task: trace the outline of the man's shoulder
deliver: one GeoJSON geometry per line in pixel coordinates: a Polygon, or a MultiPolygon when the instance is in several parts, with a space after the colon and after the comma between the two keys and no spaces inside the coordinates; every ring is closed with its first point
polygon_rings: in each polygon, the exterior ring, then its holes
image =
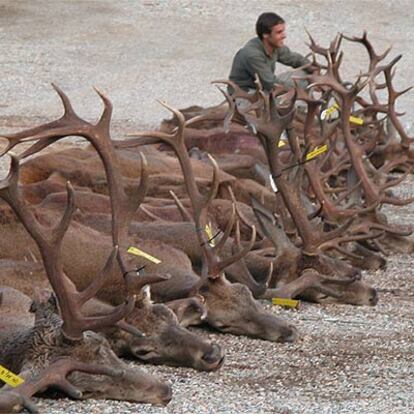
{"type": "Polygon", "coordinates": [[[277,47],[276,51],[279,56],[284,55],[288,55],[292,53],[289,47],[285,46],[283,46],[278,48],[277,47]]]}
{"type": "Polygon", "coordinates": [[[263,55],[264,51],[263,46],[261,40],[257,37],[250,39],[239,51],[240,54],[247,57],[258,56],[263,55]]]}

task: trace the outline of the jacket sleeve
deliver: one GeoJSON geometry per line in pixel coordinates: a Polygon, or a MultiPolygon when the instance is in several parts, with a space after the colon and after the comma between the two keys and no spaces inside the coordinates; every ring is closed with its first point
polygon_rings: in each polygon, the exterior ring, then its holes
{"type": "Polygon", "coordinates": [[[266,61],[265,57],[258,53],[252,53],[245,57],[245,66],[251,77],[254,78],[256,73],[259,77],[265,90],[270,91],[274,86],[278,82],[276,77],[270,66],[266,61]]]}
{"type": "Polygon", "coordinates": [[[277,60],[281,63],[287,66],[289,66],[295,68],[310,63],[310,61],[302,55],[298,53],[294,52],[291,51],[288,47],[284,46],[284,47],[277,49],[278,53],[278,55],[277,60]]]}

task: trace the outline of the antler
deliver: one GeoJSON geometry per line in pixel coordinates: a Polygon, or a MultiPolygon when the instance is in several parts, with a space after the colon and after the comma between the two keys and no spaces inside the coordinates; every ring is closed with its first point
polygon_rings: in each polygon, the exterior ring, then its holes
{"type": "MultiPolygon", "coordinates": [[[[198,239],[203,252],[203,261],[202,276],[214,278],[219,276],[225,268],[229,266],[241,258],[252,248],[256,236],[254,227],[253,226],[251,240],[245,248],[228,258],[221,260],[219,257],[219,251],[222,247],[230,234],[233,219],[229,221],[228,227],[221,238],[215,246],[211,246],[205,230],[208,224],[207,219],[207,213],[208,207],[217,194],[219,182],[219,167],[213,158],[209,155],[210,161],[213,167],[213,176],[211,188],[206,195],[202,195],[197,186],[190,158],[187,151],[184,140],[184,129],[192,120],[186,121],[182,113],[176,109],[163,102],[160,102],[164,107],[174,114],[179,123],[176,129],[172,134],[156,131],[152,131],[129,134],[129,136],[137,136],[148,142],[148,138],[156,142],[163,142],[169,145],[175,152],[179,160],[183,173],[186,187],[192,206],[194,218],[189,213],[179,201],[177,197],[173,196],[184,218],[194,222],[198,239]]],[[[138,138],[120,143],[121,147],[140,145],[138,138]]]]}
{"type": "Polygon", "coordinates": [[[82,392],[72,385],[66,378],[72,371],[78,371],[98,375],[105,375],[115,377],[119,377],[123,375],[124,371],[104,366],[84,363],[68,358],[60,358],[51,363],[46,369],[34,377],[27,378],[23,384],[13,389],[5,387],[0,391],[0,413],[19,412],[22,408],[26,408],[30,412],[35,413],[39,412],[36,406],[30,398],[37,393],[42,391],[51,386],[59,389],[73,398],[82,398],[82,392]]]}
{"type": "MultiPolygon", "coordinates": [[[[361,182],[361,186],[364,192],[365,200],[368,208],[380,203],[398,204],[411,203],[414,199],[401,201],[388,196],[378,186],[374,184],[367,171],[364,165],[365,150],[364,146],[357,141],[351,132],[351,128],[349,120],[351,114],[352,106],[358,94],[369,82],[376,74],[383,70],[388,78],[388,85],[391,82],[390,77],[391,69],[400,58],[400,56],[398,56],[384,68],[373,67],[366,76],[366,80],[361,82],[362,75],[360,75],[353,85],[348,88],[342,85],[338,78],[335,75],[334,64],[328,57],[328,65],[327,72],[323,75],[313,74],[308,76],[312,84],[308,88],[315,86],[322,85],[329,86],[339,98],[341,102],[341,121],[342,131],[346,146],[348,150],[352,166],[361,182]]],[[[390,95],[390,99],[395,101],[396,97],[407,91],[395,93],[391,90],[390,95]]],[[[393,118],[396,118],[395,112],[393,118]]]]}
{"type": "MultiPolygon", "coordinates": [[[[62,102],[64,110],[62,117],[55,121],[30,129],[15,134],[2,136],[8,141],[8,145],[0,155],[4,154],[20,143],[27,142],[35,142],[19,156],[23,159],[68,136],[81,136],[88,140],[97,151],[103,163],[107,178],[112,210],[112,237],[114,246],[124,246],[128,231],[128,224],[130,219],[144,199],[148,185],[148,176],[145,157],[141,153],[141,180],[137,191],[133,191],[129,197],[125,192],[120,171],[118,158],[110,134],[110,124],[112,112],[112,105],[108,98],[101,92],[95,89],[104,104],[104,110],[98,122],[94,125],[81,119],[74,111],[68,98],[60,88],[53,84],[52,85],[62,102]]],[[[118,260],[123,273],[126,271],[121,251],[118,255],[118,260]]]]}
{"type": "Polygon", "coordinates": [[[74,191],[71,185],[67,182],[68,203],[61,220],[53,229],[47,228],[38,222],[31,210],[21,198],[18,187],[19,161],[17,157],[12,156],[10,170],[8,176],[0,182],[0,197],[8,203],[38,246],[49,281],[57,297],[63,321],[62,332],[65,338],[72,340],[80,339],[85,330],[98,330],[105,326],[112,325],[124,317],[133,307],[134,301],[131,297],[127,298],[125,303],[115,308],[113,313],[103,318],[86,318],[82,315],[81,308],[84,303],[94,296],[114,270],[114,263],[118,253],[118,246],[115,246],[103,269],[87,288],[79,293],[73,282],[64,274],[61,254],[62,242],[71,220],[75,208],[74,191]]]}
{"type": "MultiPolygon", "coordinates": [[[[371,43],[368,39],[366,30],[364,30],[361,38],[354,36],[350,37],[345,35],[342,35],[343,38],[349,41],[359,43],[363,45],[366,49],[369,57],[369,63],[368,72],[373,71],[377,67],[378,63],[385,59],[385,58],[391,50],[390,46],[384,53],[380,55],[376,53],[371,43]]],[[[380,89],[375,83],[373,77],[370,82],[370,96],[374,104],[379,104],[379,102],[376,93],[376,89],[380,89]]]]}

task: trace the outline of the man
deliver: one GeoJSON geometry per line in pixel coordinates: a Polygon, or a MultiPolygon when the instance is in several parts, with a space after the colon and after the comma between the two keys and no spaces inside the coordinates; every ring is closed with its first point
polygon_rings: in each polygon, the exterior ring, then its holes
{"type": "MultiPolygon", "coordinates": [[[[276,76],[275,71],[276,62],[296,68],[310,63],[308,59],[298,53],[292,52],[284,43],[286,36],[286,25],[284,20],[278,15],[274,13],[264,13],[259,16],[256,25],[256,30],[257,36],[246,43],[246,45],[238,51],[233,60],[232,66],[229,79],[246,91],[252,93],[255,89],[255,75],[257,74],[265,91],[271,93],[276,84],[281,84],[289,88],[294,86],[294,82],[291,78],[292,75],[301,76],[305,74],[303,71],[291,72],[286,72],[276,76]]],[[[300,86],[306,87],[307,81],[299,81],[300,86]]],[[[305,70],[311,72],[310,67],[305,70]]]]}

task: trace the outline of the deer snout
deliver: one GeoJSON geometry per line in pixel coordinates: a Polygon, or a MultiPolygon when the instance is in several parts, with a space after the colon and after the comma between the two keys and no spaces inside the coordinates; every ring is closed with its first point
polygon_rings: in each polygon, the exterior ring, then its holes
{"type": "Polygon", "coordinates": [[[378,294],[376,289],[372,289],[370,298],[369,299],[369,303],[371,306],[375,306],[378,302],[378,294]]]}
{"type": "Polygon", "coordinates": [[[288,326],[281,329],[280,338],[278,342],[286,342],[290,343],[296,341],[298,337],[298,332],[296,328],[292,326],[288,326]]]}
{"type": "Polygon", "coordinates": [[[258,328],[259,327],[261,331],[257,336],[261,338],[269,341],[282,343],[285,342],[293,342],[298,338],[298,334],[297,329],[282,319],[278,318],[273,315],[266,314],[262,314],[259,320],[258,328]]]}
{"type": "Polygon", "coordinates": [[[160,391],[160,404],[164,406],[165,406],[169,403],[172,398],[172,387],[167,384],[163,384],[163,385],[160,391]]]}
{"type": "Polygon", "coordinates": [[[362,273],[360,269],[354,267],[350,273],[350,275],[349,275],[351,279],[360,280],[361,280],[362,276],[362,273]]]}
{"type": "Polygon", "coordinates": [[[203,354],[202,358],[203,362],[207,365],[205,368],[207,370],[215,370],[221,367],[224,361],[224,354],[220,346],[216,344],[213,344],[210,350],[203,354]]]}

